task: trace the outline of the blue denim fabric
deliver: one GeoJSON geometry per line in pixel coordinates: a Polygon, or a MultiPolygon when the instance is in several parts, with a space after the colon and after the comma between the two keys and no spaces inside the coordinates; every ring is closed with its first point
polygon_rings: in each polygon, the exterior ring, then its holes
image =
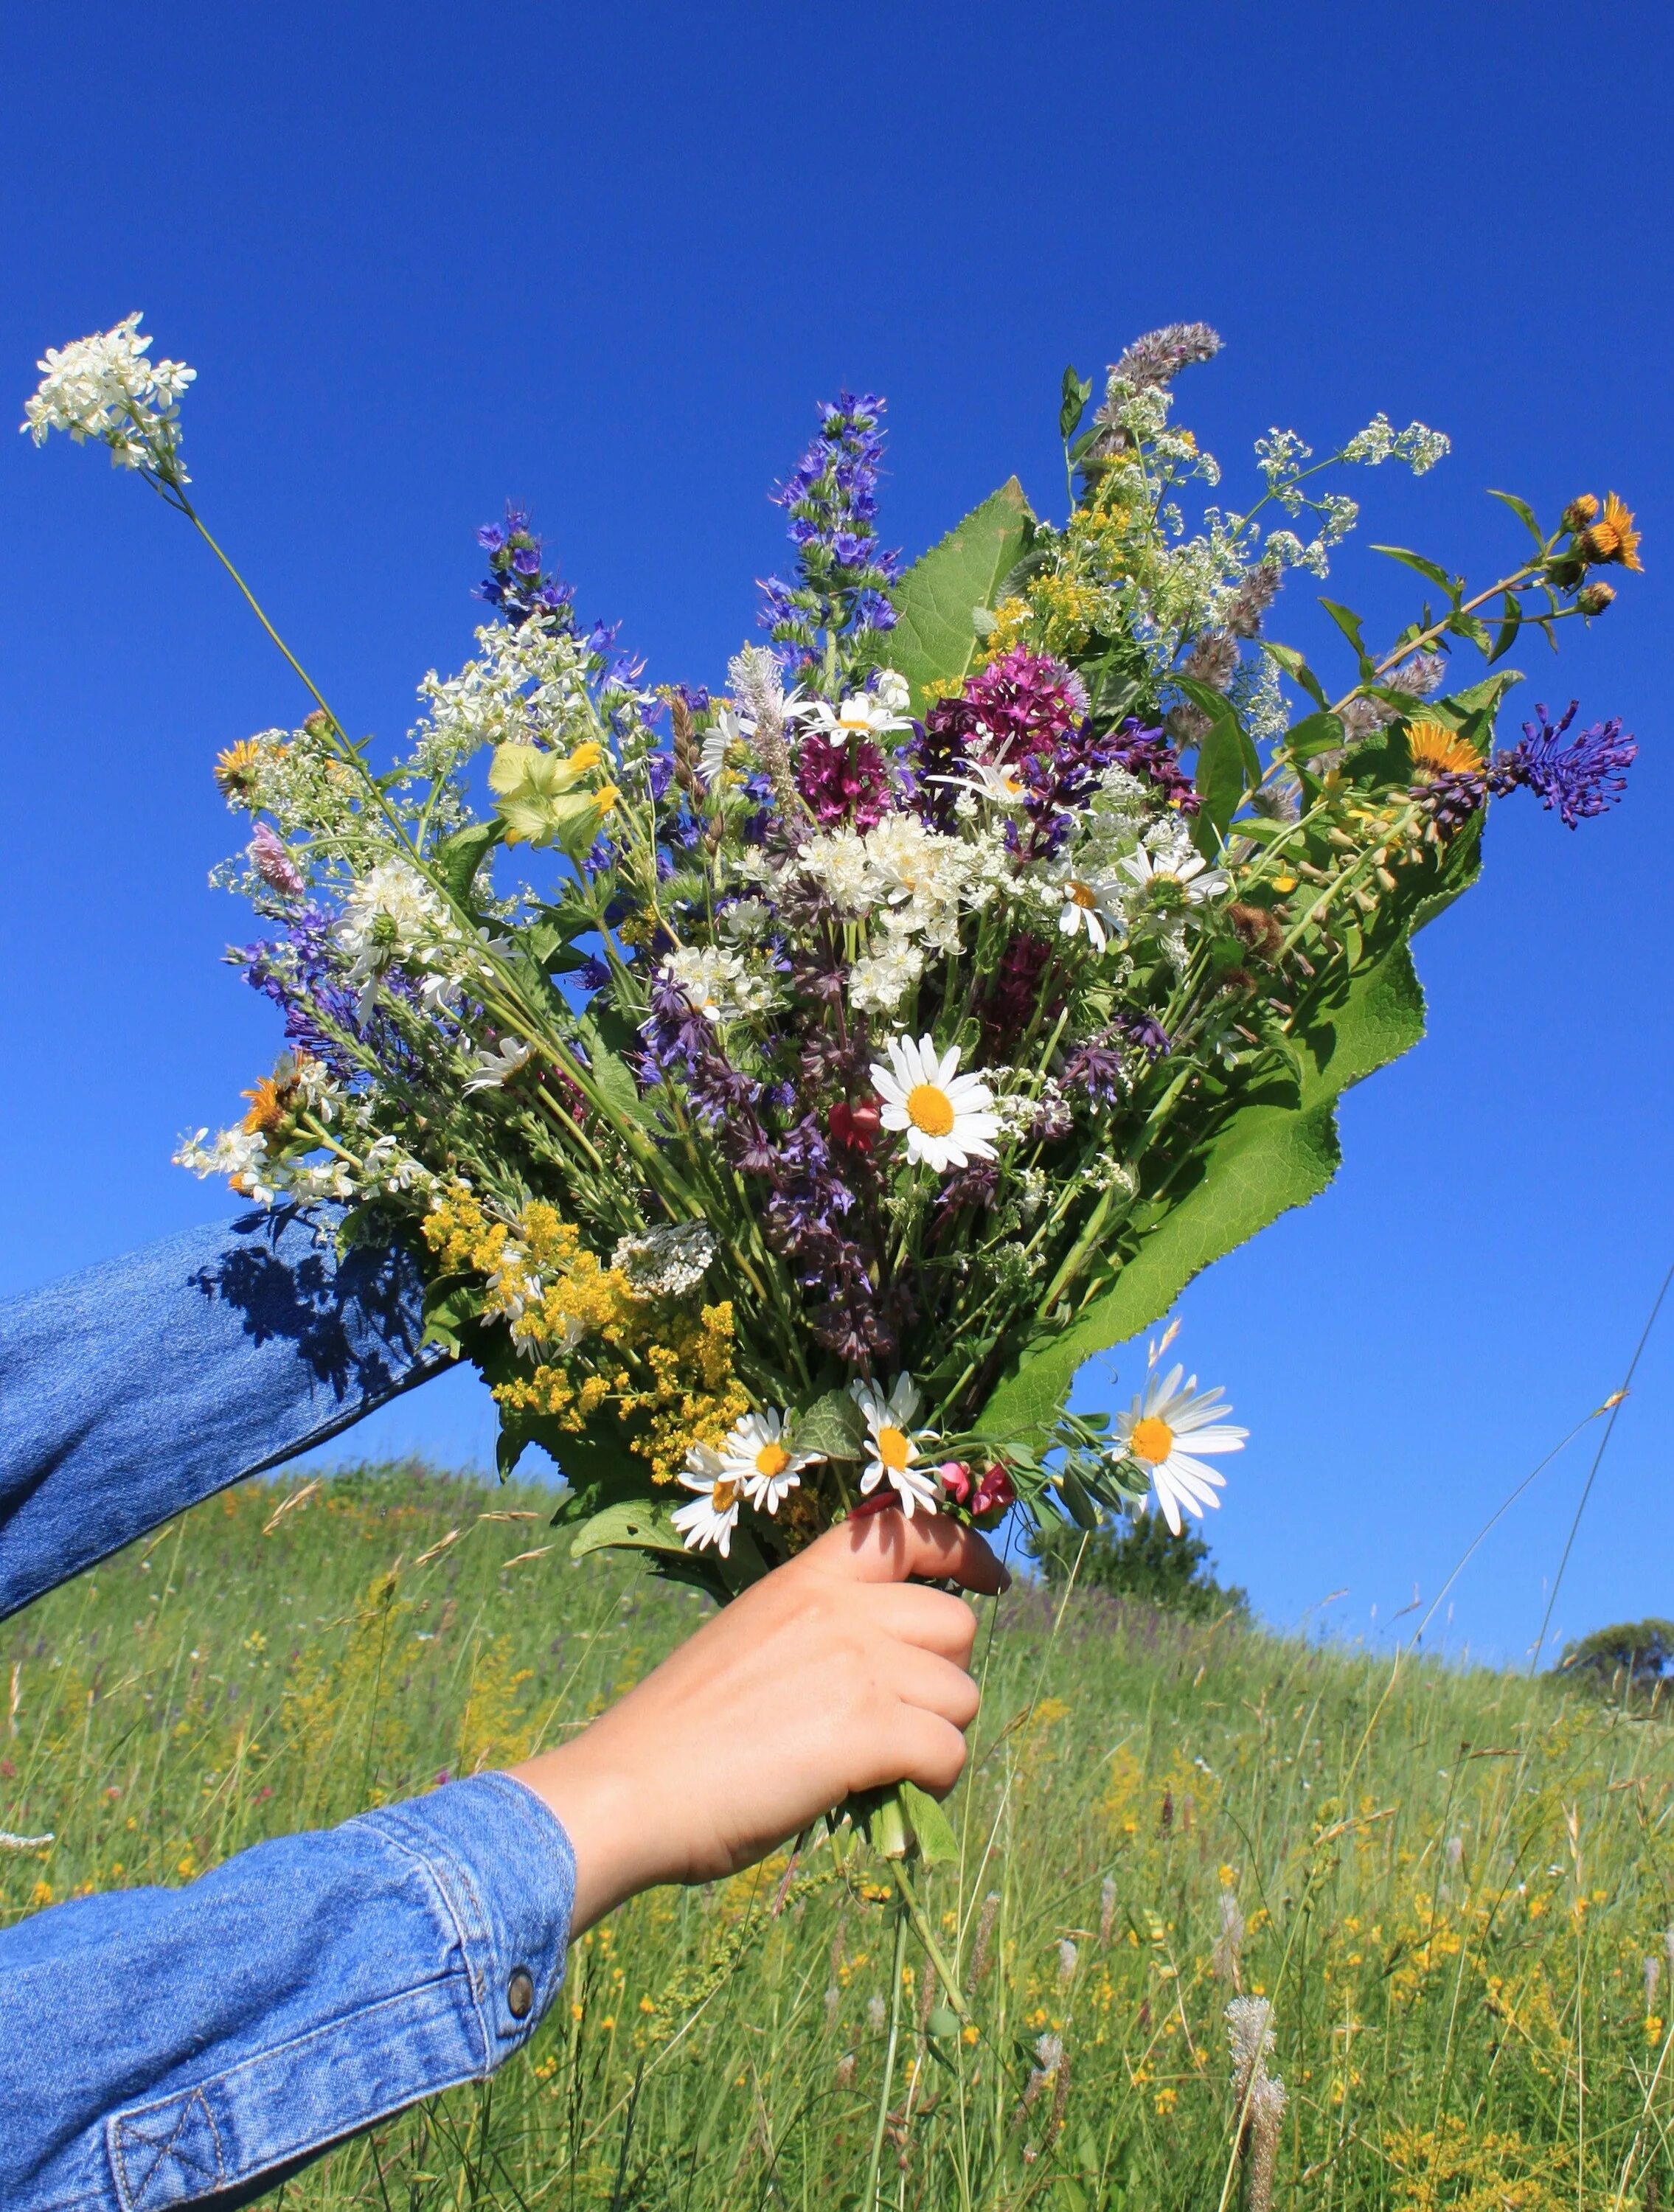
{"type": "MultiPolygon", "coordinates": [[[[574,1858],[563,1827],[535,1796],[505,1776],[482,1776],[323,1832],[279,1839],[246,1851],[184,1888],[114,1891],[51,1908],[0,1932],[0,2212],[145,2212],[204,2198],[229,2208],[259,2194],[330,2143],[424,2095],[488,2073],[532,2033],[562,1980],[574,1888],[574,1858]],[[508,1997],[527,1975],[531,2001],[519,2019],[508,1997]]],[[[216,1490],[326,1439],[447,1362],[421,1347],[417,1271],[399,1255],[357,1251],[340,1264],[301,1217],[259,1212],[184,1235],[0,1306],[0,1614],[11,1611],[216,1490]]]]}
{"type": "Polygon", "coordinates": [[[330,1438],[380,1404],[447,1365],[447,1354],[419,1346],[422,1283],[406,1255],[358,1248],[338,1264],[329,1218],[323,1245],[307,1218],[286,1210],[255,1212],[188,1232],[0,1304],[0,1618],[217,1490],[330,1438]]]}
{"type": "Polygon", "coordinates": [[[22,2212],[151,2212],[209,2196],[224,2206],[244,2202],[319,2149],[424,2095],[487,2074],[528,2039],[562,1983],[574,1886],[574,1859],[563,1827],[536,1796],[507,1776],[485,1774],[325,1831],[253,1847],[183,1888],[107,1893],[52,1908],[0,1934],[0,2206],[22,2212]]]}

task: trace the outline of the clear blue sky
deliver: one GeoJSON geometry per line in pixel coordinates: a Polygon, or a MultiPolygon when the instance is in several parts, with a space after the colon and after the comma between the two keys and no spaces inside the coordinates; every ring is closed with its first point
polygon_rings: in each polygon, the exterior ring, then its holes
{"type": "MultiPolygon", "coordinates": [[[[1418,1587],[1427,1599],[1505,1491],[1618,1378],[1674,1246],[1670,1186],[1668,579],[1673,573],[1667,12],[1647,4],[1077,7],[913,4],[864,15],[819,7],[176,7],[161,24],[93,0],[70,37],[38,9],[11,19],[0,106],[0,383],[19,414],[37,353],[143,307],[161,348],[198,366],[186,438],[200,503],[350,723],[399,736],[419,675],[468,651],[475,528],[511,495],[530,501],[586,611],[618,618],[657,676],[715,680],[752,621],[752,580],[780,558],[767,489],[840,381],[890,395],[889,535],[916,550],[1015,469],[1044,508],[1062,498],[1053,419],[1063,362],[1095,372],[1136,331],[1177,317],[1211,319],[1227,351],[1182,387],[1183,410],[1239,482],[1253,436],[1276,422],[1325,447],[1382,408],[1448,430],[1455,456],[1421,484],[1366,475],[1367,538],[1419,544],[1486,578],[1516,537],[1483,487],[1517,488],[1549,512],[1580,488],[1622,489],[1647,524],[1647,576],[1555,666],[1530,646],[1528,693],[1624,714],[1644,747],[1628,804],[1573,836],[1525,802],[1496,815],[1485,885],[1421,940],[1432,1036],[1348,1103],[1340,1182],[1188,1292],[1182,1347],[1253,1426],[1214,1533],[1223,1568],[1286,1623],[1342,1589],[1326,1619],[1376,1634],[1418,1587]]],[[[0,439],[0,744],[5,795],[0,905],[0,1293],[225,1210],[168,1162],[180,1129],[223,1118],[276,1048],[271,1011],[217,961],[243,917],[204,879],[232,837],[207,770],[222,744],[301,713],[296,689],[186,528],[98,455],[0,439]]],[[[1674,1310],[1617,1428],[1556,1612],[1560,1632],[1674,1607],[1674,1310]]],[[[1533,1636],[1585,1469],[1573,1452],[1491,1537],[1456,1590],[1452,1644],[1513,1655],[1533,1636]]],[[[480,1455],[490,1430],[482,1398],[462,1376],[417,1395],[362,1432],[367,1443],[480,1455]]],[[[1406,608],[1393,571],[1361,549],[1330,586],[1386,625],[1406,608]]],[[[1313,646],[1321,618],[1293,582],[1279,633],[1313,646]]]]}

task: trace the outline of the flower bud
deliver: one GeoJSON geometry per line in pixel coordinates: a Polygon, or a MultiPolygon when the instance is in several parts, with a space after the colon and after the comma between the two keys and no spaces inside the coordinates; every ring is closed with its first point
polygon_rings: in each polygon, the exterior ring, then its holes
{"type": "Polygon", "coordinates": [[[1561,517],[1561,527],[1574,533],[1579,533],[1586,528],[1598,516],[1600,504],[1597,497],[1590,494],[1580,495],[1565,507],[1561,517]]]}
{"type": "Polygon", "coordinates": [[[1576,606],[1584,616],[1590,617],[1600,615],[1613,601],[1616,595],[1614,588],[1607,583],[1600,581],[1586,585],[1576,595],[1576,606]]]}

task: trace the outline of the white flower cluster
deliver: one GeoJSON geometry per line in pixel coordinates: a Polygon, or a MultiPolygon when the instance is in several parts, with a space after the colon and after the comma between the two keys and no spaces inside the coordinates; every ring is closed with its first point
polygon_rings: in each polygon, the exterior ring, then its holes
{"type": "Polygon", "coordinates": [[[658,972],[681,990],[692,1009],[719,1025],[764,1013],[774,1004],[776,994],[771,979],[752,969],[743,954],[713,946],[686,946],[666,956],[658,972]]]}
{"type": "Polygon", "coordinates": [[[1342,450],[1342,459],[1375,466],[1391,458],[1406,464],[1416,477],[1423,474],[1451,453],[1451,441],[1446,434],[1436,432],[1415,419],[1403,431],[1396,432],[1385,414],[1380,410],[1366,428],[1349,440],[1342,450]]]}
{"type": "Polygon", "coordinates": [[[425,715],[409,733],[412,769],[426,780],[447,778],[478,750],[507,742],[541,744],[563,752],[597,732],[585,683],[587,656],[584,644],[554,621],[533,618],[520,626],[486,623],[475,632],[479,652],[456,676],[445,679],[431,670],[417,689],[425,715]]]}
{"type": "Polygon", "coordinates": [[[458,941],[458,930],[443,902],[411,864],[397,858],[380,860],[351,885],[336,927],[337,940],[350,962],[347,980],[361,991],[359,1018],[364,1022],[381,977],[394,965],[424,973],[421,987],[430,1000],[447,1002],[456,988],[444,956],[458,941]]]}
{"type": "Polygon", "coordinates": [[[154,364],[146,357],[151,340],[138,331],[142,313],[137,311],[111,330],[46,352],[38,363],[43,380],[26,404],[25,422],[20,426],[40,447],[53,429],[65,431],[75,442],[101,441],[110,448],[113,465],[152,471],[179,485],[189,481],[179,460],[179,399],[197,373],[183,363],[165,360],[154,364]]]}
{"type": "Polygon", "coordinates": [[[630,1292],[638,1298],[680,1297],[694,1289],[705,1274],[718,1249],[715,1233],[703,1222],[660,1226],[642,1234],[622,1237],[612,1252],[611,1266],[626,1276],[630,1292]]]}

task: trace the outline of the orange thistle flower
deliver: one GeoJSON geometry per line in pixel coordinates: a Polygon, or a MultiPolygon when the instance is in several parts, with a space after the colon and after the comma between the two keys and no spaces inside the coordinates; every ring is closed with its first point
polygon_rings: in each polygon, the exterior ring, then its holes
{"type": "Polygon", "coordinates": [[[1427,782],[1442,775],[1481,770],[1482,757],[1470,742],[1440,722],[1421,719],[1409,725],[1408,738],[1415,779],[1427,782]]]}
{"type": "Polygon", "coordinates": [[[1613,490],[1606,495],[1602,514],[1582,533],[1580,545],[1590,564],[1618,563],[1635,572],[1643,568],[1637,550],[1642,533],[1634,527],[1633,514],[1613,490]]]}

